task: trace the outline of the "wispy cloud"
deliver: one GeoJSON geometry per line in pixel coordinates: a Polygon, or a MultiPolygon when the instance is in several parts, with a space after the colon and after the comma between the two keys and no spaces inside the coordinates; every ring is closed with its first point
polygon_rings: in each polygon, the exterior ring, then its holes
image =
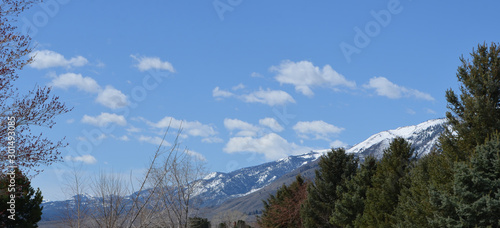
{"type": "MultiPolygon", "coordinates": [[[[219,100],[223,98],[235,97],[247,103],[258,103],[265,104],[271,106],[276,106],[285,105],[291,103],[297,103],[292,96],[286,92],[281,90],[273,90],[269,89],[269,88],[265,90],[261,89],[249,93],[238,95],[228,91],[220,89],[221,88],[217,87],[211,92],[213,97],[219,100]]],[[[245,87],[237,86],[233,87],[233,90],[239,90],[245,87]]]]}
{"type": "Polygon", "coordinates": [[[170,127],[176,129],[182,129],[182,134],[186,136],[192,136],[205,138],[210,139],[204,142],[212,142],[219,141],[213,138],[218,134],[214,127],[210,125],[204,124],[198,121],[194,121],[180,120],[170,116],[166,116],[157,122],[153,122],[140,117],[140,119],[146,122],[150,126],[156,128],[165,128],[170,127]]]}
{"type": "Polygon", "coordinates": [[[435,100],[431,95],[417,90],[404,87],[393,83],[384,77],[374,77],[369,80],[368,84],[363,85],[364,88],[371,89],[375,89],[376,94],[380,96],[384,96],[393,99],[398,99],[404,97],[412,97],[425,100],[431,101],[435,100]]]}
{"type": "Polygon", "coordinates": [[[109,124],[113,123],[122,126],[126,126],[127,122],[124,116],[110,113],[102,113],[98,116],[94,116],[96,117],[85,115],[84,115],[81,121],[83,123],[90,124],[96,126],[103,127],[101,126],[106,126],[109,124]]]}
{"type": "Polygon", "coordinates": [[[152,69],[157,70],[165,70],[173,73],[175,70],[173,66],[170,62],[166,61],[162,61],[159,57],[147,57],[143,56],[139,57],[134,55],[130,55],[133,59],[137,60],[138,64],[134,65],[139,71],[147,71],[152,69]]]}

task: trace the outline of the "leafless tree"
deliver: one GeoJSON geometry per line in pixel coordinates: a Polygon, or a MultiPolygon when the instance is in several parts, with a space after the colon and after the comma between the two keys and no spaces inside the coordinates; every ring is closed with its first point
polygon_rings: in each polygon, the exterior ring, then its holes
{"type": "MultiPolygon", "coordinates": [[[[74,221],[70,224],[78,224],[74,227],[83,227],[87,225],[94,227],[105,227],[109,228],[120,227],[188,227],[188,219],[192,214],[195,208],[193,198],[199,186],[199,180],[204,176],[204,162],[192,155],[188,149],[179,150],[179,141],[180,129],[172,145],[168,147],[163,145],[169,129],[167,129],[162,141],[151,158],[143,177],[134,182],[132,173],[129,181],[125,181],[122,177],[115,174],[108,174],[101,171],[100,175],[94,179],[90,187],[94,197],[92,209],[84,211],[89,214],[86,224],[74,221]],[[138,183],[138,189],[134,189],[134,183],[138,183]]],[[[81,192],[81,178],[75,173],[72,183],[74,185],[72,189],[77,192],[81,192]]],[[[71,210],[78,214],[73,217],[85,216],[79,208],[71,210]]]]}
{"type": "Polygon", "coordinates": [[[67,226],[77,228],[86,227],[85,222],[88,217],[90,212],[88,202],[84,200],[88,185],[88,181],[82,173],[81,167],[77,167],[73,164],[72,170],[66,178],[66,186],[65,193],[71,197],[71,199],[66,206],[66,210],[62,214],[64,222],[67,226]]]}

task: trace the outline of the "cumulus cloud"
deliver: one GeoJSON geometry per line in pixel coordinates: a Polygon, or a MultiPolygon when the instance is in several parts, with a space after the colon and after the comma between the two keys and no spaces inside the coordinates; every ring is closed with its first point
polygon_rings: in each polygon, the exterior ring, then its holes
{"type": "Polygon", "coordinates": [[[267,160],[274,160],[285,157],[291,155],[302,154],[311,151],[311,148],[300,146],[289,142],[277,134],[275,133],[270,133],[260,137],[252,137],[248,136],[244,137],[234,137],[230,139],[224,148],[223,151],[227,153],[252,152],[264,155],[267,160]]]}
{"type": "Polygon", "coordinates": [[[139,62],[134,66],[141,71],[141,72],[151,70],[151,69],[158,70],[165,70],[173,73],[175,70],[172,64],[166,61],[160,61],[162,60],[158,57],[138,57],[134,55],[129,55],[133,58],[139,62]]]}
{"type": "Polygon", "coordinates": [[[70,73],[66,73],[60,75],[53,78],[49,85],[57,88],[68,89],[72,87],[76,87],[79,90],[91,93],[97,93],[102,89],[94,79],[89,77],[85,77],[80,74],[70,73]]]}
{"type": "Polygon", "coordinates": [[[81,156],[74,157],[72,156],[67,156],[64,158],[68,161],[77,162],[82,162],[86,164],[95,164],[97,161],[97,159],[91,155],[83,155],[81,156]]]}
{"type": "Polygon", "coordinates": [[[255,136],[260,130],[260,128],[244,121],[237,119],[230,119],[226,118],[225,120],[224,118],[224,124],[225,128],[231,131],[238,131],[237,135],[240,136],[255,136]]]}
{"type": "Polygon", "coordinates": [[[182,127],[182,133],[191,136],[196,136],[205,138],[209,138],[218,134],[213,127],[209,125],[203,124],[198,121],[193,121],[179,120],[172,117],[167,116],[157,122],[153,122],[146,120],[143,117],[142,120],[144,121],[150,126],[157,128],[165,128],[169,127],[178,129],[182,127]]]}
{"type": "Polygon", "coordinates": [[[307,96],[311,97],[315,94],[312,90],[313,87],[328,87],[333,89],[337,89],[342,86],[342,87],[355,88],[357,84],[353,81],[348,81],[345,77],[334,70],[330,65],[325,65],[321,70],[318,66],[314,66],[312,62],[306,61],[294,62],[287,60],[282,62],[279,66],[273,66],[269,69],[277,74],[274,79],[283,84],[291,84],[295,86],[295,90],[307,96]]]}
{"type": "Polygon", "coordinates": [[[344,129],[327,123],[321,120],[317,121],[301,121],[294,125],[293,128],[298,135],[302,138],[309,139],[312,137],[314,139],[321,139],[329,141],[329,138],[333,135],[338,134],[344,130],[344,129]]]}
{"type": "Polygon", "coordinates": [[[110,113],[102,113],[98,116],[92,117],[93,116],[84,115],[84,116],[81,121],[81,122],[101,127],[113,123],[122,126],[126,126],[127,122],[124,116],[110,113]]]}
{"type": "Polygon", "coordinates": [[[30,56],[34,58],[34,61],[29,65],[32,67],[38,69],[42,69],[54,67],[80,67],[85,65],[89,62],[87,59],[81,56],[77,56],[70,59],[67,59],[62,55],[56,52],[48,50],[39,50],[31,53],[30,56]]]}
{"type": "Polygon", "coordinates": [[[124,107],[128,105],[128,101],[127,96],[120,91],[111,86],[107,85],[105,89],[99,92],[97,98],[96,97],[96,102],[102,105],[112,109],[115,109],[124,107]]]}
{"type": "Polygon", "coordinates": [[[251,94],[242,95],[242,99],[244,102],[251,103],[260,103],[265,104],[271,106],[284,105],[288,103],[295,103],[295,101],[292,96],[284,91],[278,90],[269,90],[271,89],[264,90],[260,89],[260,90],[250,93],[251,94]]]}
{"type": "Polygon", "coordinates": [[[374,77],[370,79],[368,84],[363,85],[364,88],[371,89],[375,89],[376,94],[380,96],[384,96],[393,99],[398,99],[404,97],[412,97],[416,98],[431,101],[436,100],[429,94],[419,91],[415,89],[410,89],[393,83],[384,77],[374,77]]]}
{"type": "Polygon", "coordinates": [[[259,122],[260,125],[265,126],[271,129],[272,131],[279,132],[283,131],[285,129],[273,118],[271,118],[267,117],[269,118],[260,119],[259,122]]]}
{"type": "Polygon", "coordinates": [[[112,86],[108,85],[103,89],[93,78],[89,77],[85,77],[80,74],[70,73],[66,73],[58,76],[53,77],[53,78],[49,85],[58,88],[67,89],[75,87],[79,90],[95,94],[97,94],[95,101],[100,104],[106,107],[113,109],[121,108],[126,106],[129,104],[127,96],[120,91],[112,86]]]}

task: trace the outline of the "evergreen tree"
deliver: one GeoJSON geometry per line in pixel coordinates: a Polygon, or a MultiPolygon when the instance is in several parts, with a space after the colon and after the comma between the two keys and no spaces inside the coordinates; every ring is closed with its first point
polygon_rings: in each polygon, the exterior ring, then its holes
{"type": "Polygon", "coordinates": [[[334,211],[330,219],[330,223],[338,226],[347,228],[351,227],[355,227],[355,221],[361,217],[363,213],[365,205],[366,193],[368,188],[372,187],[372,177],[376,170],[377,162],[374,156],[367,156],[355,176],[346,183],[345,190],[340,186],[337,189],[337,195],[341,195],[341,198],[336,202],[334,211]]]}
{"type": "Polygon", "coordinates": [[[432,215],[436,209],[430,204],[429,185],[438,186],[441,190],[445,187],[439,186],[448,182],[453,173],[446,173],[442,171],[450,169],[442,166],[444,158],[443,156],[436,151],[432,151],[432,152],[420,158],[416,163],[415,167],[409,170],[409,174],[403,180],[404,187],[401,190],[398,204],[395,211],[395,216],[396,227],[431,227],[428,220],[432,215]]]}
{"type": "Polygon", "coordinates": [[[336,149],[333,149],[325,155],[320,158],[319,165],[319,169],[315,171],[316,176],[314,183],[310,184],[307,189],[308,195],[306,200],[302,206],[301,211],[301,215],[304,227],[337,227],[329,223],[331,214],[333,213],[335,206],[335,202],[340,199],[341,196],[337,194],[337,188],[345,186],[346,182],[354,175],[357,169],[358,159],[354,158],[354,154],[346,154],[344,148],[340,148],[336,149]]]}
{"type": "Polygon", "coordinates": [[[452,194],[436,190],[431,190],[431,203],[437,209],[431,222],[437,227],[500,227],[500,135],[496,134],[485,144],[477,147],[475,154],[471,159],[470,163],[462,162],[456,164],[454,169],[455,173],[453,181],[453,190],[452,194]]]}
{"type": "Polygon", "coordinates": [[[450,89],[446,91],[446,98],[449,110],[446,114],[447,119],[451,129],[447,129],[440,139],[441,146],[444,153],[453,161],[464,161],[471,157],[469,153],[473,152],[476,146],[484,143],[488,135],[500,130],[500,47],[494,43],[488,48],[486,44],[478,45],[478,48],[471,53],[472,61],[466,60],[463,56],[459,59],[463,64],[458,68],[457,77],[460,84],[460,90],[461,94],[457,95],[454,91],[450,89]]]}
{"type": "Polygon", "coordinates": [[[189,220],[189,227],[194,228],[209,228],[211,227],[211,223],[209,222],[207,218],[195,217],[191,217],[187,220],[189,220]]]}
{"type": "Polygon", "coordinates": [[[408,142],[402,138],[395,138],[384,152],[383,157],[377,168],[372,181],[373,187],[368,189],[364,212],[358,224],[363,227],[389,227],[395,223],[394,216],[394,210],[398,204],[398,200],[401,190],[404,186],[404,178],[407,174],[412,163],[415,159],[415,155],[414,150],[408,142]]]}
{"type": "Polygon", "coordinates": [[[263,201],[264,205],[264,209],[261,216],[257,218],[259,226],[264,227],[273,227],[277,228],[280,227],[284,228],[289,227],[302,227],[302,220],[300,216],[300,209],[303,202],[306,198],[308,182],[304,181],[300,174],[296,178],[296,180],[288,186],[284,185],[279,189],[277,191],[275,195],[270,195],[267,201],[263,201]]]}
{"type": "Polygon", "coordinates": [[[17,227],[38,227],[37,223],[41,220],[42,211],[43,207],[39,206],[42,202],[43,198],[39,189],[35,191],[31,186],[29,179],[18,169],[15,169],[11,171],[0,175],[0,227],[12,228],[17,227]],[[11,213],[15,211],[15,215],[11,213]]]}

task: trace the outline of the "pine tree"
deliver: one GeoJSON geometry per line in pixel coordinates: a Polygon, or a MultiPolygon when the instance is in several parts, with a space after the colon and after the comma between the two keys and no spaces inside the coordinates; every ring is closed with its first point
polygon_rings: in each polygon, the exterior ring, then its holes
{"type": "Polygon", "coordinates": [[[307,199],[302,206],[301,211],[301,215],[304,227],[337,227],[329,223],[331,214],[333,213],[335,206],[335,202],[341,198],[337,193],[337,188],[340,186],[345,186],[346,182],[354,175],[357,169],[358,159],[354,158],[354,154],[346,154],[345,149],[341,148],[337,149],[334,149],[321,157],[319,163],[319,169],[315,171],[316,176],[314,183],[310,184],[307,190],[308,194],[307,199]]]}
{"type": "Polygon", "coordinates": [[[300,209],[302,204],[306,198],[308,182],[303,179],[300,174],[296,178],[296,180],[288,186],[284,185],[278,189],[275,195],[270,195],[267,201],[263,201],[264,205],[264,209],[261,216],[257,218],[258,223],[260,227],[284,227],[282,228],[291,227],[302,227],[302,220],[300,216],[300,209]]]}
{"type": "Polygon", "coordinates": [[[444,156],[436,151],[432,151],[432,152],[422,157],[417,161],[415,166],[410,170],[408,175],[402,180],[404,186],[401,191],[398,204],[395,211],[395,219],[396,227],[431,227],[428,218],[430,218],[436,209],[430,204],[429,185],[438,186],[441,190],[446,188],[440,185],[446,184],[452,176],[454,172],[443,172],[443,170],[450,170],[450,168],[443,167],[442,164],[446,164],[444,156]]]}
{"type": "Polygon", "coordinates": [[[395,138],[384,152],[383,157],[377,168],[372,181],[373,187],[367,190],[367,196],[363,215],[359,221],[359,225],[363,227],[389,227],[395,223],[394,216],[394,210],[398,204],[398,200],[401,190],[404,186],[404,178],[407,174],[412,163],[415,159],[415,155],[414,150],[408,142],[402,138],[395,138]]]}
{"type": "Polygon", "coordinates": [[[431,221],[434,226],[439,227],[500,227],[500,135],[496,134],[485,144],[477,147],[475,154],[471,159],[470,163],[462,162],[456,164],[454,169],[455,173],[453,181],[453,190],[452,194],[445,192],[439,191],[435,189],[431,190],[431,202],[433,206],[437,208],[434,217],[431,221]]]}
{"type": "Polygon", "coordinates": [[[31,186],[29,179],[18,169],[14,169],[11,171],[0,175],[0,227],[12,228],[17,227],[38,227],[37,224],[41,219],[42,211],[43,207],[39,206],[42,202],[43,198],[39,189],[35,191],[31,186]],[[11,213],[15,211],[14,215],[11,213]]]}
{"type": "Polygon", "coordinates": [[[450,89],[446,91],[446,98],[449,110],[446,114],[447,119],[451,129],[447,129],[440,139],[441,146],[444,153],[453,161],[464,161],[468,159],[476,146],[484,143],[486,138],[493,133],[500,130],[500,47],[494,43],[488,48],[486,44],[478,45],[478,49],[471,52],[472,61],[466,60],[463,56],[459,59],[463,64],[458,68],[457,77],[460,84],[460,90],[461,94],[457,95],[454,91],[450,89]]]}
{"type": "Polygon", "coordinates": [[[209,222],[207,218],[195,217],[191,217],[187,220],[189,220],[189,227],[194,228],[209,228],[211,227],[211,223],[209,222]]]}
{"type": "Polygon", "coordinates": [[[347,228],[351,227],[355,227],[355,221],[361,217],[364,211],[366,196],[366,192],[368,188],[372,187],[372,177],[376,170],[377,162],[374,156],[367,156],[355,176],[346,183],[345,190],[339,186],[337,189],[337,195],[342,195],[340,199],[336,202],[334,211],[330,218],[330,223],[338,226],[347,228]]]}

